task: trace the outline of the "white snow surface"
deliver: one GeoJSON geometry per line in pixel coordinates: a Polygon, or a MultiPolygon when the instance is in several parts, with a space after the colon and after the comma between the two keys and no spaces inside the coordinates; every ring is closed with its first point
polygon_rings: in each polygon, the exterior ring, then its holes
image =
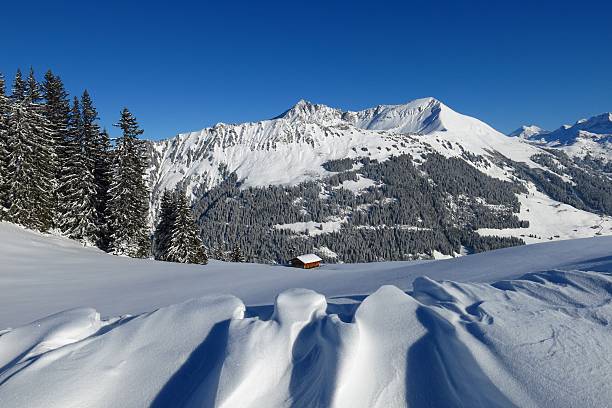
{"type": "Polygon", "coordinates": [[[442,261],[330,265],[307,271],[286,267],[212,262],[206,266],[183,265],[115,257],[62,238],[35,233],[7,223],[0,223],[0,327],[15,327],[0,332],[0,407],[204,407],[405,407],[447,406],[488,407],[603,407],[612,399],[612,331],[612,237],[571,240],[511,248],[442,261]]]}

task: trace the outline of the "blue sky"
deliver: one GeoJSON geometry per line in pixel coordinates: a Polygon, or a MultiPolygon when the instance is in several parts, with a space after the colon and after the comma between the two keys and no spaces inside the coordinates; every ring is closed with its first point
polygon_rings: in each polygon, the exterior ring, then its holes
{"type": "Polygon", "coordinates": [[[0,69],[10,81],[19,66],[25,71],[32,65],[40,77],[48,67],[61,76],[72,95],[87,88],[92,95],[104,126],[111,126],[123,106],[129,107],[140,121],[147,138],[159,139],[222,122],[233,123],[274,117],[302,98],[336,107],[355,110],[383,103],[401,103],[420,97],[435,96],[457,111],[478,117],[506,133],[524,123],[534,123],[551,128],[612,109],[612,6],[609,1],[414,1],[243,1],[143,2],[129,1],[77,2],[59,0],[27,3],[13,1],[4,4],[0,36],[0,69]]]}

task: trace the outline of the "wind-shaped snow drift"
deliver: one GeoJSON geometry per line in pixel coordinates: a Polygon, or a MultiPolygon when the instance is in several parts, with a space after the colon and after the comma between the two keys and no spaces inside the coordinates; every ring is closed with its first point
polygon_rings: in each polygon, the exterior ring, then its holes
{"type": "Polygon", "coordinates": [[[323,296],[309,290],[295,289],[280,293],[273,307],[246,308],[237,298],[229,296],[206,297],[138,316],[103,322],[91,309],[79,309],[61,313],[0,335],[0,399],[2,407],[45,406],[129,407],[204,406],[233,407],[380,407],[463,406],[501,407],[512,406],[591,407],[605,406],[612,398],[612,339],[609,323],[612,319],[612,277],[605,273],[548,271],[490,285],[432,281],[427,278],[417,278],[409,295],[393,286],[385,286],[363,300],[356,309],[340,318],[334,313],[344,303],[338,299],[328,304],[323,296]]]}

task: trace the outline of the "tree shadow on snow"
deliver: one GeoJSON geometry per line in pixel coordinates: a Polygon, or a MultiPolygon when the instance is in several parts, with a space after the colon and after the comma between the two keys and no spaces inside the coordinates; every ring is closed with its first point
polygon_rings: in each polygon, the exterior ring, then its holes
{"type": "Polygon", "coordinates": [[[222,367],[227,345],[230,320],[226,320],[216,324],[202,343],[196,347],[185,362],[173,375],[156,396],[150,407],[154,408],[181,407],[188,405],[192,405],[204,407],[210,407],[214,406],[222,367]]]}

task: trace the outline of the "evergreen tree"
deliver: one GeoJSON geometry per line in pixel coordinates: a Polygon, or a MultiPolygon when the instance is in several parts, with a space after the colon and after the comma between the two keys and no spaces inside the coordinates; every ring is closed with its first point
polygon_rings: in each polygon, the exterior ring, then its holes
{"type": "Polygon", "coordinates": [[[230,257],[231,262],[236,262],[240,263],[245,262],[245,259],[240,246],[241,245],[237,244],[233,247],[230,257]]]}
{"type": "Polygon", "coordinates": [[[26,91],[26,84],[23,79],[20,69],[18,69],[15,76],[12,90],[11,99],[14,101],[21,101],[25,99],[26,91]]]}
{"type": "Polygon", "coordinates": [[[51,171],[50,165],[55,159],[55,153],[49,137],[49,125],[41,109],[39,87],[31,70],[27,85],[23,82],[19,70],[15,80],[10,111],[8,120],[9,156],[8,170],[9,180],[8,214],[11,221],[24,225],[30,228],[46,231],[52,226],[52,194],[54,182],[54,176],[51,171]]]}
{"type": "Polygon", "coordinates": [[[99,134],[95,148],[94,163],[94,176],[96,188],[96,202],[97,224],[99,236],[98,245],[102,250],[108,250],[110,245],[110,235],[108,223],[109,215],[108,200],[109,202],[109,192],[112,174],[112,151],[110,138],[106,130],[102,130],[99,134]]]}
{"type": "Polygon", "coordinates": [[[169,190],[165,190],[162,196],[159,214],[159,221],[156,227],[154,235],[154,251],[155,259],[160,260],[165,260],[168,250],[172,230],[176,217],[176,209],[178,201],[177,194],[169,190]]]}
{"type": "Polygon", "coordinates": [[[164,257],[166,261],[186,263],[206,264],[208,260],[194,219],[192,213],[188,200],[185,194],[177,194],[174,221],[170,233],[168,242],[167,251],[164,257]]]}
{"type": "Polygon", "coordinates": [[[225,261],[227,257],[225,252],[223,249],[222,245],[218,242],[217,243],[213,245],[211,256],[214,259],[222,261],[225,261]]]}
{"type": "Polygon", "coordinates": [[[69,158],[63,170],[60,192],[62,219],[60,226],[63,232],[67,233],[71,238],[81,240],[86,243],[95,244],[98,239],[97,216],[95,205],[96,193],[93,163],[91,156],[91,142],[88,135],[85,131],[84,118],[78,98],[75,96],[69,119],[68,136],[65,142],[65,153],[69,158]]]}
{"type": "Polygon", "coordinates": [[[5,92],[5,83],[4,78],[0,73],[0,221],[7,217],[8,207],[8,185],[9,175],[8,171],[9,151],[8,117],[9,113],[9,102],[5,92]]]}
{"type": "Polygon", "coordinates": [[[50,140],[54,147],[56,158],[54,162],[50,163],[51,170],[54,175],[55,183],[53,190],[53,208],[56,212],[54,219],[57,224],[60,217],[59,210],[59,193],[60,181],[64,168],[70,164],[68,160],[72,159],[67,155],[66,146],[70,110],[70,106],[67,93],[60,78],[56,76],[49,70],[45,75],[42,87],[43,97],[45,101],[44,109],[44,113],[49,124],[50,140]]]}
{"type": "Polygon", "coordinates": [[[122,129],[122,136],[118,139],[116,148],[114,152],[113,175],[109,192],[109,200],[111,239],[111,248],[114,254],[122,254],[135,257],[146,257],[150,252],[150,241],[148,236],[147,225],[149,193],[144,177],[147,165],[147,159],[145,154],[144,143],[137,137],[143,133],[135,118],[125,107],[121,114],[120,121],[115,125],[122,129]]]}

